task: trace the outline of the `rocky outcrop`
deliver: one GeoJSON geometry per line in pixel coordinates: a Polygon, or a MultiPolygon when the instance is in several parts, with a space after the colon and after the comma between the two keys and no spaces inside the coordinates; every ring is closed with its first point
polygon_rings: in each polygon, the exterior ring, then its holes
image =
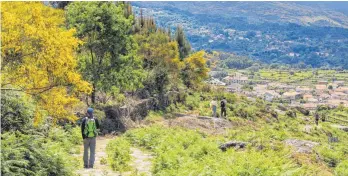
{"type": "Polygon", "coordinates": [[[219,146],[219,147],[222,151],[226,151],[227,149],[232,147],[237,148],[243,148],[245,147],[247,143],[246,142],[236,141],[231,141],[227,142],[219,146]]]}
{"type": "Polygon", "coordinates": [[[308,154],[312,152],[312,150],[315,146],[319,145],[319,143],[311,141],[304,140],[292,139],[288,139],[284,141],[286,145],[292,146],[296,151],[296,152],[301,153],[306,153],[308,154]]]}
{"type": "Polygon", "coordinates": [[[332,127],[337,128],[346,132],[348,132],[348,126],[336,125],[331,125],[332,127]]]}
{"type": "Polygon", "coordinates": [[[139,121],[144,119],[148,114],[150,110],[159,110],[164,109],[173,103],[179,102],[184,100],[180,93],[175,91],[170,91],[164,95],[160,95],[144,99],[136,100],[130,98],[125,101],[125,105],[121,106],[109,106],[104,108],[104,110],[106,117],[102,122],[102,131],[104,134],[109,133],[113,131],[124,131],[137,125],[139,121]]]}
{"type": "Polygon", "coordinates": [[[306,116],[310,115],[310,111],[302,107],[297,106],[296,109],[297,110],[302,113],[302,114],[306,116]]]}

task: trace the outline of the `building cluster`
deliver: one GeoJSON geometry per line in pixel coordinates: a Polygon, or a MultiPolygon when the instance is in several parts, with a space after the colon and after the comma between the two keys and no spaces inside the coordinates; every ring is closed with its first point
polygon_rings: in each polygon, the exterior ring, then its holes
{"type": "Polygon", "coordinates": [[[288,103],[291,106],[301,106],[309,110],[314,110],[320,105],[327,105],[331,107],[336,107],[340,105],[347,106],[348,108],[348,86],[345,86],[345,81],[337,81],[329,82],[325,80],[320,80],[314,85],[310,85],[304,86],[302,85],[286,84],[275,82],[264,82],[261,84],[252,84],[252,90],[244,90],[243,86],[250,83],[250,81],[247,76],[237,72],[231,75],[229,75],[220,80],[215,78],[214,78],[208,82],[212,85],[224,87],[226,91],[236,93],[242,94],[250,98],[258,97],[270,102],[288,103]]]}

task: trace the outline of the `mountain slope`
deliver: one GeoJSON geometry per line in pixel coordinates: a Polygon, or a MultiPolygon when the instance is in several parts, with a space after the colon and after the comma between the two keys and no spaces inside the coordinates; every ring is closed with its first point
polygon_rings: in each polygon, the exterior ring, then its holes
{"type": "Polygon", "coordinates": [[[237,53],[243,55],[248,55],[253,58],[268,63],[277,63],[296,64],[301,62],[314,67],[339,67],[348,68],[347,54],[348,44],[348,18],[345,14],[338,11],[320,6],[320,2],[315,3],[289,2],[133,2],[134,6],[144,9],[145,14],[150,15],[155,17],[157,22],[160,26],[169,26],[173,28],[179,24],[183,25],[194,49],[219,50],[237,53]]]}

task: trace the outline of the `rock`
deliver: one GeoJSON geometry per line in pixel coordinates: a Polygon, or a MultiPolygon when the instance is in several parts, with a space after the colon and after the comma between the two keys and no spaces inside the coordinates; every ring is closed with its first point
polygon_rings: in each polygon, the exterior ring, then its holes
{"type": "Polygon", "coordinates": [[[313,147],[317,146],[318,144],[319,146],[319,143],[311,141],[304,140],[292,139],[287,139],[286,141],[285,139],[285,144],[293,147],[296,149],[296,152],[301,153],[306,153],[308,154],[312,152],[313,147]]]}
{"type": "Polygon", "coordinates": [[[282,110],[283,111],[287,111],[287,108],[286,107],[282,105],[278,105],[278,109],[282,110]]]}
{"type": "Polygon", "coordinates": [[[104,134],[108,134],[110,132],[106,129],[103,129],[101,133],[104,134]]]}
{"type": "Polygon", "coordinates": [[[291,110],[290,110],[286,112],[286,115],[289,117],[293,118],[297,117],[296,112],[291,110]]]}
{"type": "Polygon", "coordinates": [[[310,111],[301,107],[297,106],[296,109],[297,110],[303,114],[303,115],[308,116],[310,113],[310,111]]]}
{"type": "Polygon", "coordinates": [[[306,125],[304,126],[304,130],[306,133],[310,133],[312,128],[312,126],[310,125],[306,125]]]}
{"type": "Polygon", "coordinates": [[[226,151],[227,149],[232,147],[237,148],[243,148],[245,147],[247,143],[246,142],[236,141],[230,141],[228,142],[223,144],[218,147],[223,151],[226,151]]]}
{"type": "Polygon", "coordinates": [[[332,127],[337,128],[346,132],[348,132],[348,126],[336,125],[332,124],[334,125],[331,125],[332,127]]]}

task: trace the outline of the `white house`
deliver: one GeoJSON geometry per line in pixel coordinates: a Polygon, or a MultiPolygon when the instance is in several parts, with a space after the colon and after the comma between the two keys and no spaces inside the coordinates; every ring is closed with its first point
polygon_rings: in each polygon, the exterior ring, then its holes
{"type": "Polygon", "coordinates": [[[272,102],[274,98],[279,98],[280,96],[277,92],[273,91],[266,91],[264,94],[264,100],[267,101],[272,102]]]}
{"type": "Polygon", "coordinates": [[[226,89],[227,91],[232,92],[240,92],[242,87],[243,86],[237,83],[233,83],[229,85],[226,87],[226,89]]]}
{"type": "Polygon", "coordinates": [[[247,84],[248,82],[248,77],[244,76],[243,76],[239,73],[234,74],[236,75],[230,76],[225,76],[227,77],[223,78],[223,82],[224,82],[228,85],[234,83],[243,84],[247,84]]]}

